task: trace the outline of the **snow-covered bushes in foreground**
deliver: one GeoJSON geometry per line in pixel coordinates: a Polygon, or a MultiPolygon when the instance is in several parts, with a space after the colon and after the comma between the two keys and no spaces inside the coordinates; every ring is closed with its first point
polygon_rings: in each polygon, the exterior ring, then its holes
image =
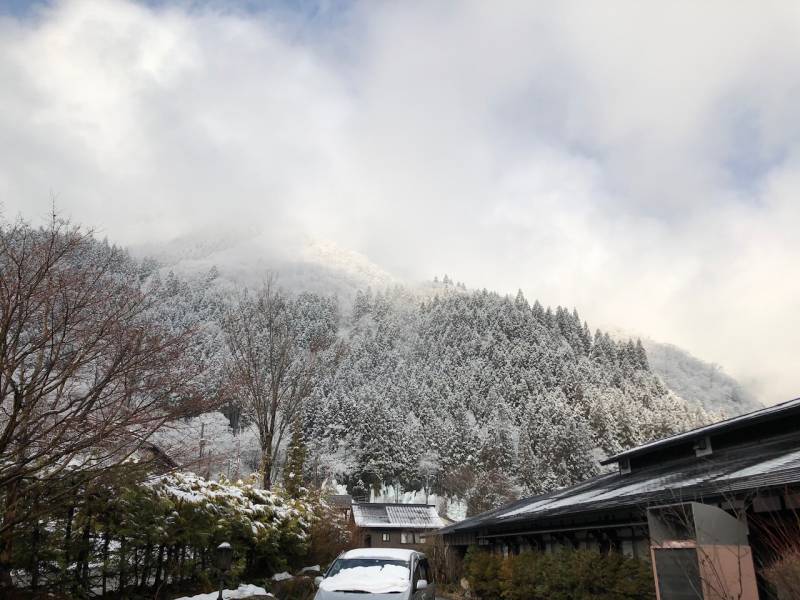
{"type": "Polygon", "coordinates": [[[286,567],[288,562],[305,554],[309,540],[308,532],[313,518],[313,506],[305,501],[288,499],[277,493],[257,488],[250,482],[209,481],[190,473],[176,473],[155,478],[145,482],[144,487],[167,505],[162,526],[167,540],[184,539],[188,544],[214,547],[224,541],[231,543],[239,562],[237,566],[247,571],[272,572],[286,567]]]}
{"type": "Polygon", "coordinates": [[[241,577],[268,578],[272,573],[301,566],[310,544],[312,525],[321,518],[323,507],[318,501],[286,498],[283,493],[256,488],[249,482],[209,481],[190,473],[175,473],[151,477],[143,482],[96,485],[82,489],[41,519],[40,526],[22,536],[16,546],[15,574],[17,587],[37,587],[39,592],[49,589],[67,589],[77,596],[108,594],[115,597],[145,593],[152,597],[154,590],[183,588],[209,592],[218,581],[214,567],[214,549],[222,542],[229,542],[234,548],[234,564],[228,576],[228,585],[235,585],[241,577]]]}

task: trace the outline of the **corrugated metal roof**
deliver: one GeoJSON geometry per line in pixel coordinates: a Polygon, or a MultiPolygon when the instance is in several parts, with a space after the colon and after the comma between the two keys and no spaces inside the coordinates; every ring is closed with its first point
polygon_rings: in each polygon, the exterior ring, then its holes
{"type": "Polygon", "coordinates": [[[445,526],[433,505],[409,504],[354,503],[352,507],[355,524],[360,527],[437,529],[445,526]]]}
{"type": "Polygon", "coordinates": [[[745,427],[754,426],[767,421],[785,418],[789,414],[800,414],[800,398],[795,399],[721,421],[672,436],[641,445],[613,456],[603,461],[602,464],[614,463],[624,458],[629,458],[671,446],[687,442],[693,439],[745,427]]]}
{"type": "Polygon", "coordinates": [[[510,526],[520,522],[530,522],[548,518],[613,509],[682,501],[721,498],[743,492],[789,485],[800,485],[800,437],[793,435],[776,439],[766,443],[757,443],[719,451],[700,459],[693,457],[678,460],[635,471],[625,476],[616,472],[599,476],[577,485],[540,496],[524,499],[444,528],[439,532],[443,534],[489,528],[510,526]]]}

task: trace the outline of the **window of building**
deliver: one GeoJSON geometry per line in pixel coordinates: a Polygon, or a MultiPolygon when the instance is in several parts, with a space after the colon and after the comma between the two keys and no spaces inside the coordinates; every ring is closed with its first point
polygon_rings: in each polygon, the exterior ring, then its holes
{"type": "Polygon", "coordinates": [[[401,543],[406,544],[419,544],[424,543],[424,535],[416,532],[409,531],[405,531],[401,533],[401,543]]]}
{"type": "Polygon", "coordinates": [[[383,532],[382,535],[382,541],[385,542],[389,542],[390,540],[390,533],[386,532],[383,532]]]}
{"type": "Polygon", "coordinates": [[[402,531],[401,534],[401,543],[406,544],[422,544],[426,543],[426,535],[424,532],[402,531]]]}
{"type": "Polygon", "coordinates": [[[622,540],[621,545],[621,550],[623,555],[629,557],[635,557],[635,551],[634,542],[631,540],[622,540]]]}

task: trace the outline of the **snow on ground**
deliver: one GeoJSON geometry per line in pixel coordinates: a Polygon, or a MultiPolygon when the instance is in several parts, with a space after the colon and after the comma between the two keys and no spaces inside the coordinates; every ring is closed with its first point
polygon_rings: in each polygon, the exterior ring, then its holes
{"type": "MultiPolygon", "coordinates": [[[[227,589],[223,591],[223,598],[228,599],[242,599],[249,598],[253,596],[261,595],[272,596],[263,588],[249,584],[242,584],[235,590],[227,589]]],[[[218,591],[210,593],[197,595],[189,597],[182,597],[175,600],[216,600],[218,597],[218,591]]]]}

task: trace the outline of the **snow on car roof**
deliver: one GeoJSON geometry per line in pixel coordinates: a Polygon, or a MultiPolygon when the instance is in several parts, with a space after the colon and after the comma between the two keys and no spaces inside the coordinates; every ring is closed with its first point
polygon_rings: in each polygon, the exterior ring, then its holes
{"type": "Polygon", "coordinates": [[[419,552],[407,549],[391,548],[360,548],[347,551],[340,558],[382,558],[396,560],[402,560],[406,561],[410,560],[412,556],[420,554],[419,552]]]}

